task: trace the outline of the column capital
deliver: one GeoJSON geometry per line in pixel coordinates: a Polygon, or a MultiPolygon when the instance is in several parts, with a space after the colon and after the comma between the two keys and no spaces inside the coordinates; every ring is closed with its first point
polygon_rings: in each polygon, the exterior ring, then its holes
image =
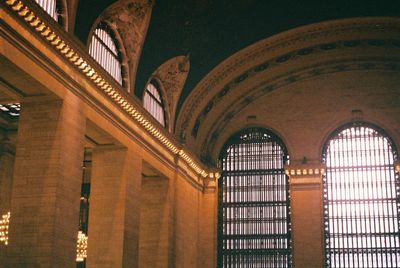
{"type": "Polygon", "coordinates": [[[300,163],[302,164],[295,164],[285,165],[285,173],[290,177],[289,182],[291,187],[302,188],[312,188],[317,187],[318,189],[322,182],[322,177],[325,173],[326,167],[324,164],[310,164],[306,163],[306,164],[300,163]]]}

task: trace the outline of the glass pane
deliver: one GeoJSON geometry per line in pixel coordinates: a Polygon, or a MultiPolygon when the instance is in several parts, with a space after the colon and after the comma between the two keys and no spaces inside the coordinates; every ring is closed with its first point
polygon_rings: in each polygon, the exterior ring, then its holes
{"type": "Polygon", "coordinates": [[[287,157],[286,150],[280,141],[273,135],[261,129],[249,129],[244,132],[232,137],[222,159],[223,174],[219,182],[219,220],[218,233],[219,237],[218,246],[218,267],[291,267],[291,259],[290,214],[288,187],[288,179],[284,172],[284,167],[287,157]]]}
{"type": "Polygon", "coordinates": [[[115,41],[107,31],[101,28],[97,28],[94,33],[92,37],[91,43],[89,49],[89,53],[121,86],[123,80],[121,63],[118,56],[118,50],[115,41]]]}
{"type": "Polygon", "coordinates": [[[324,184],[325,233],[326,263],[327,267],[400,267],[400,259],[398,190],[396,194],[396,176],[394,168],[394,152],[388,139],[375,129],[361,125],[354,125],[343,130],[329,140],[325,154],[325,160],[327,168],[324,184]]]}
{"type": "Polygon", "coordinates": [[[151,83],[149,83],[146,88],[143,99],[143,104],[145,109],[150,112],[150,113],[157,121],[161,123],[161,125],[165,126],[164,108],[161,99],[161,97],[157,88],[151,83]]]}

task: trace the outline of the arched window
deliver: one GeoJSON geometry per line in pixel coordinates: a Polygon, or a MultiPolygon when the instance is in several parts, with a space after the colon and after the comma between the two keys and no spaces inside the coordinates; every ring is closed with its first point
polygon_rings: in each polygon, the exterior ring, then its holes
{"type": "Polygon", "coordinates": [[[35,0],[35,2],[37,2],[39,6],[41,6],[43,10],[47,12],[54,20],[58,22],[60,18],[61,13],[60,8],[58,1],[54,0],[35,0]]]}
{"type": "Polygon", "coordinates": [[[122,73],[121,58],[118,49],[118,44],[116,41],[114,32],[104,23],[100,23],[93,33],[89,49],[89,53],[109,74],[121,85],[123,85],[123,78],[122,73]]]}
{"type": "Polygon", "coordinates": [[[222,175],[219,180],[218,215],[218,267],[292,267],[291,239],[290,202],[288,178],[284,171],[284,166],[288,161],[287,151],[281,140],[275,135],[267,130],[256,128],[249,128],[231,137],[221,152],[222,175]]]}
{"type": "Polygon", "coordinates": [[[394,162],[397,156],[394,145],[388,137],[378,128],[361,123],[356,123],[344,127],[335,132],[326,143],[323,155],[323,160],[326,164],[326,174],[323,181],[324,191],[325,258],[327,267],[400,267],[399,216],[399,178],[395,171],[394,162]]]}
{"type": "Polygon", "coordinates": [[[143,104],[145,109],[150,112],[150,113],[161,125],[165,127],[166,125],[165,114],[164,107],[160,92],[158,88],[158,83],[155,82],[157,81],[152,80],[151,82],[147,84],[143,97],[143,104]]]}

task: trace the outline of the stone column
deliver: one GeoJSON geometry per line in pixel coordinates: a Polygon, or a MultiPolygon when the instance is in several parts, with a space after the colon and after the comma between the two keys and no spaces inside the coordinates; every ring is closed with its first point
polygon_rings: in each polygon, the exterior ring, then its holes
{"type": "Polygon", "coordinates": [[[80,108],[82,104],[73,96],[66,96],[64,100],[47,97],[36,97],[24,99],[22,103],[21,113],[19,121],[11,202],[10,234],[5,267],[74,267],[75,261],[77,234],[77,228],[79,216],[79,202],[82,172],[82,163],[84,147],[85,119],[80,108]]]}
{"type": "Polygon", "coordinates": [[[141,206],[140,219],[139,262],[139,267],[143,268],[148,267],[168,267],[169,253],[170,209],[171,205],[169,201],[170,193],[169,185],[170,181],[169,179],[161,176],[154,176],[150,177],[142,177],[142,183],[140,205],[141,206]]]}
{"type": "Polygon", "coordinates": [[[217,219],[217,207],[218,197],[217,180],[206,182],[206,186],[203,192],[200,197],[199,212],[199,233],[198,256],[198,267],[216,267],[217,263],[217,219]]]}
{"type": "Polygon", "coordinates": [[[323,227],[323,214],[322,191],[322,177],[324,170],[323,165],[313,164],[302,164],[286,166],[286,173],[290,178],[291,210],[293,249],[293,259],[294,267],[307,267],[311,268],[316,267],[323,267],[324,260],[323,227]]]}
{"type": "Polygon", "coordinates": [[[93,268],[138,267],[138,242],[139,236],[138,232],[140,207],[140,192],[141,180],[142,160],[138,154],[125,148],[94,148],[92,156],[92,169],[90,203],[88,235],[88,246],[86,263],[88,268],[93,268]]]}

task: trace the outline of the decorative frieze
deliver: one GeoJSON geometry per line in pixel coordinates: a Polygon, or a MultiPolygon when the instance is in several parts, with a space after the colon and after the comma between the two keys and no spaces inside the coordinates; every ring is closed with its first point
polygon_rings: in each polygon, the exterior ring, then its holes
{"type": "Polygon", "coordinates": [[[285,166],[285,173],[290,177],[289,181],[291,188],[319,188],[322,183],[322,178],[325,173],[326,169],[324,165],[320,164],[296,164],[294,165],[293,164],[285,166]]]}

